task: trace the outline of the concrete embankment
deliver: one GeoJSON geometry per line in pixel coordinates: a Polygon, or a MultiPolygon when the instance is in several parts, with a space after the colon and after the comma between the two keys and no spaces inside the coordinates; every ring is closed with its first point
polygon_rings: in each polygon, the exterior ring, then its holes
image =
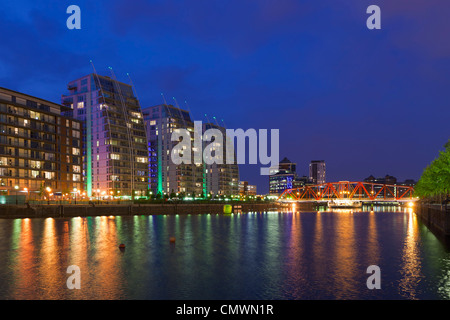
{"type": "MultiPolygon", "coordinates": [[[[224,212],[224,203],[195,204],[179,203],[168,203],[166,204],[127,204],[73,205],[69,204],[57,205],[58,204],[28,206],[24,205],[4,205],[0,206],[0,218],[30,218],[53,217],[102,216],[150,215],[173,214],[200,214],[205,213],[218,214],[224,212]]],[[[233,213],[242,212],[254,212],[285,211],[290,208],[274,202],[269,203],[247,203],[231,204],[233,208],[233,213]]],[[[304,207],[305,211],[310,208],[304,207]]]]}
{"type": "Polygon", "coordinates": [[[417,215],[425,224],[432,231],[439,237],[450,237],[450,206],[433,205],[427,204],[417,203],[416,210],[415,210],[417,215]]]}

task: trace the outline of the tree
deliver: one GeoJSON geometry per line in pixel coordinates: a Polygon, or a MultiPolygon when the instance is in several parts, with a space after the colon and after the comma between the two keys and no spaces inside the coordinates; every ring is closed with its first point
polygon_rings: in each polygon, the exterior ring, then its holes
{"type": "Polygon", "coordinates": [[[40,184],[40,186],[38,194],[40,197],[42,201],[42,196],[44,195],[45,191],[45,186],[43,182],[40,184]]]}
{"type": "Polygon", "coordinates": [[[415,187],[415,194],[422,198],[428,198],[442,195],[447,196],[450,191],[450,139],[445,145],[445,150],[439,152],[439,156],[434,160],[425,168],[421,177],[415,187]]]}

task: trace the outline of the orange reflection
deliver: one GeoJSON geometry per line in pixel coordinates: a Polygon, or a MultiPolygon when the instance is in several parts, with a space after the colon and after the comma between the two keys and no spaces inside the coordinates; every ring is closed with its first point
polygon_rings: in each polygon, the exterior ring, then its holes
{"type": "Polygon", "coordinates": [[[95,246],[94,264],[90,263],[91,267],[89,270],[81,270],[83,276],[84,273],[89,281],[87,284],[90,287],[87,289],[95,295],[91,299],[117,299],[121,297],[121,293],[123,280],[120,257],[122,254],[118,248],[119,242],[117,236],[115,220],[103,216],[99,218],[99,226],[96,227],[97,231],[94,242],[95,246]]]}
{"type": "Polygon", "coordinates": [[[399,288],[401,294],[409,299],[417,299],[417,287],[421,279],[421,265],[419,241],[418,236],[419,232],[418,229],[417,218],[415,214],[414,215],[411,208],[409,211],[407,232],[402,257],[402,268],[400,271],[403,277],[400,281],[399,288]]]}
{"type": "Polygon", "coordinates": [[[325,237],[324,236],[323,215],[328,213],[321,212],[319,210],[316,214],[316,218],[315,233],[314,243],[312,247],[313,249],[313,257],[314,264],[317,268],[316,269],[317,278],[323,279],[327,277],[326,263],[326,259],[329,253],[325,251],[327,246],[324,242],[325,237]]]}
{"type": "Polygon", "coordinates": [[[380,247],[379,240],[377,232],[377,227],[376,216],[374,211],[370,211],[369,216],[368,222],[367,239],[366,238],[367,247],[365,251],[367,258],[368,265],[379,265],[380,257],[380,251],[379,253],[380,247]]]}
{"type": "Polygon", "coordinates": [[[336,213],[338,216],[333,226],[336,230],[334,249],[335,255],[335,263],[332,272],[335,273],[334,279],[336,279],[335,288],[336,299],[347,299],[355,294],[358,285],[357,278],[358,271],[356,268],[356,245],[354,225],[354,214],[351,212],[343,213],[336,213]]]}
{"type": "Polygon", "coordinates": [[[39,272],[40,275],[39,282],[41,282],[42,293],[40,298],[45,299],[55,299],[59,298],[55,294],[64,282],[61,272],[55,272],[56,270],[60,270],[60,263],[59,265],[60,255],[58,251],[58,247],[55,226],[55,222],[53,218],[47,218],[44,222],[44,229],[40,252],[40,258],[41,262],[39,266],[40,271],[39,272]]]}
{"type": "MultiPolygon", "coordinates": [[[[286,275],[288,278],[290,283],[296,283],[295,287],[290,288],[290,293],[292,297],[296,297],[301,296],[302,292],[307,285],[308,279],[304,278],[305,270],[302,270],[302,267],[306,264],[304,260],[304,251],[305,245],[302,238],[302,231],[301,214],[298,212],[289,215],[290,219],[291,231],[290,229],[289,247],[287,248],[286,259],[285,257],[287,273],[286,275]]],[[[284,219],[288,219],[287,214],[284,219]]]]}
{"type": "Polygon", "coordinates": [[[34,249],[32,228],[30,219],[26,218],[21,221],[21,226],[17,260],[17,284],[15,287],[16,290],[14,296],[18,296],[25,300],[30,299],[35,299],[36,283],[37,273],[34,267],[34,249]]]}
{"type": "MultiPolygon", "coordinates": [[[[70,254],[65,269],[72,265],[76,265],[80,268],[81,278],[81,290],[71,290],[67,293],[74,294],[76,298],[78,294],[79,296],[86,297],[86,285],[92,281],[91,274],[87,271],[89,268],[89,263],[88,254],[90,246],[90,240],[88,227],[86,218],[79,217],[71,218],[70,225],[70,248],[69,252],[70,254]]],[[[71,274],[67,274],[67,279],[71,274]]]]}

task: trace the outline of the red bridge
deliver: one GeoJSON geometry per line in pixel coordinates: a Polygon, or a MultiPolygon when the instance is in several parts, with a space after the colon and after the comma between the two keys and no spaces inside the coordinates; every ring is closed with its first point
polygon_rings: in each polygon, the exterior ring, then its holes
{"type": "Polygon", "coordinates": [[[411,186],[398,185],[382,184],[366,182],[359,182],[341,181],[314,185],[308,185],[297,188],[287,189],[279,196],[277,200],[312,201],[350,200],[355,200],[367,202],[379,202],[396,201],[400,202],[407,201],[415,201],[417,198],[413,198],[414,188],[411,186]]]}

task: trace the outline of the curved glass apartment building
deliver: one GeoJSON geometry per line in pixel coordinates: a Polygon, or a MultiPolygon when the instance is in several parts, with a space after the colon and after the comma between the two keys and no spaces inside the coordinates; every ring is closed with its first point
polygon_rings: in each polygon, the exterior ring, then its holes
{"type": "Polygon", "coordinates": [[[85,188],[89,196],[100,196],[109,195],[130,197],[135,196],[139,197],[147,195],[148,185],[148,155],[146,133],[139,102],[133,92],[132,86],[118,81],[109,77],[103,76],[93,73],[70,82],[68,86],[68,93],[62,96],[62,104],[69,107],[70,111],[65,113],[83,122],[84,143],[85,147],[83,153],[85,164],[83,169],[85,188]]]}

